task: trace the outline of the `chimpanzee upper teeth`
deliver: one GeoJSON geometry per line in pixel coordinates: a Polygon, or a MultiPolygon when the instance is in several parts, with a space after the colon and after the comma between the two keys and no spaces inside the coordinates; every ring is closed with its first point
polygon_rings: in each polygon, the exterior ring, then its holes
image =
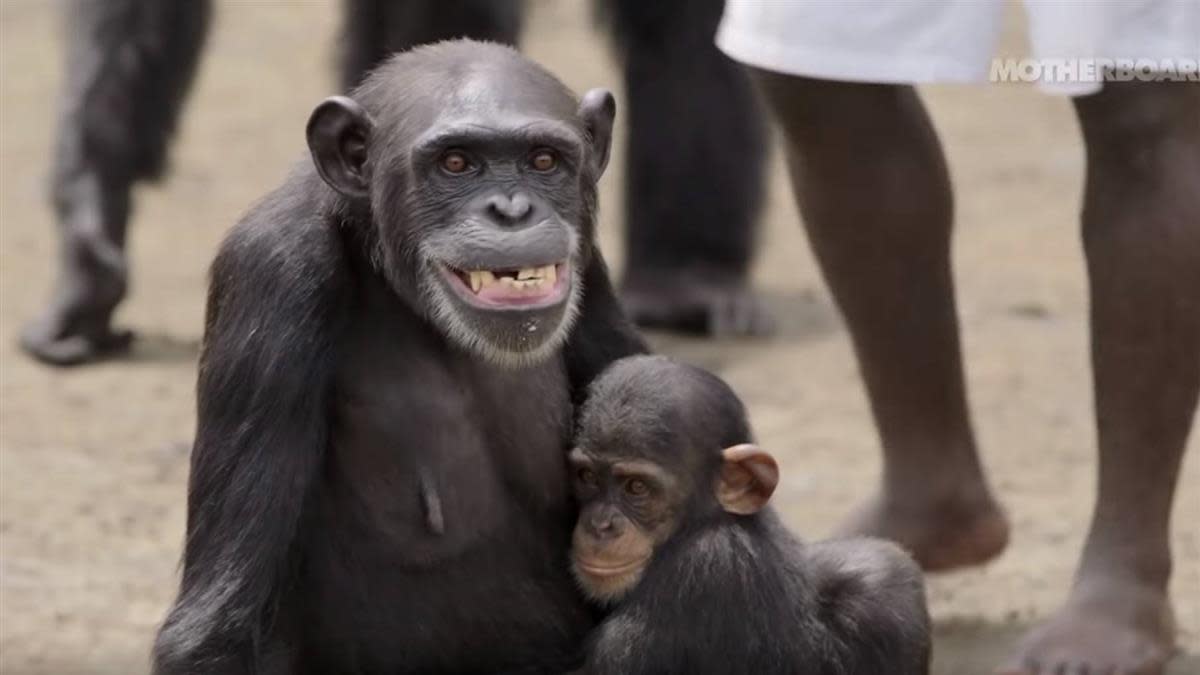
{"type": "Polygon", "coordinates": [[[490,270],[473,270],[468,273],[470,286],[473,292],[478,293],[482,288],[490,285],[495,282],[495,276],[490,270]]]}
{"type": "Polygon", "coordinates": [[[557,281],[557,270],[554,264],[544,266],[521,268],[514,273],[510,272],[499,276],[491,270],[474,270],[466,271],[465,275],[469,286],[474,293],[478,294],[482,289],[497,283],[516,289],[536,289],[547,285],[554,286],[557,281]]]}

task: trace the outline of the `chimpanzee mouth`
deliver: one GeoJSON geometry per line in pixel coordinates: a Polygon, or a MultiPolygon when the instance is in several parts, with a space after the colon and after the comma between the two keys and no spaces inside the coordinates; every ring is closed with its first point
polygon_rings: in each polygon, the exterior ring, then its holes
{"type": "Polygon", "coordinates": [[[536,309],[554,306],[565,299],[570,285],[569,266],[567,262],[517,268],[463,270],[447,264],[442,264],[443,275],[460,296],[470,304],[485,309],[536,309]]]}
{"type": "Polygon", "coordinates": [[[587,576],[597,578],[608,578],[622,576],[635,571],[647,563],[648,556],[624,564],[616,565],[605,565],[575,557],[574,562],[576,569],[587,576]]]}

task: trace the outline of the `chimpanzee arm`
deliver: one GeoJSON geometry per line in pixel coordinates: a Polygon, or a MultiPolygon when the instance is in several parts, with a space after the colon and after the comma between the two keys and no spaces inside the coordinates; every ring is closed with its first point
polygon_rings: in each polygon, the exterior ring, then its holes
{"type": "Polygon", "coordinates": [[[807,567],[817,588],[819,613],[835,644],[841,645],[838,671],[854,675],[885,673],[900,675],[924,675],[928,672],[930,655],[930,625],[921,570],[908,554],[892,543],[871,539],[847,539],[813,543],[806,548],[807,567]]]}
{"type": "Polygon", "coordinates": [[[287,662],[278,633],[287,618],[277,616],[281,588],[293,567],[292,550],[305,503],[318,474],[329,433],[328,415],[335,345],[346,283],[340,245],[333,228],[322,222],[296,223],[295,213],[313,212],[300,206],[305,197],[275,193],[231,233],[213,265],[203,349],[199,366],[197,431],[192,455],[182,589],[157,639],[154,652],[155,674],[262,672],[271,663],[287,662]]]}
{"type": "Polygon", "coordinates": [[[621,309],[609,278],[607,267],[599,251],[593,251],[583,275],[584,292],[580,314],[565,350],[567,367],[572,389],[573,401],[580,402],[590,381],[612,362],[626,356],[650,352],[649,348],[621,309]]]}

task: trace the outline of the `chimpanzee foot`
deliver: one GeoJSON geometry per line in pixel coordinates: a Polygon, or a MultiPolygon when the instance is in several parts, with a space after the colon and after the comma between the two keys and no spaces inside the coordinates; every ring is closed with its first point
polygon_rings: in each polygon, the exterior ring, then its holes
{"type": "Polygon", "coordinates": [[[107,326],[64,326],[63,322],[43,317],[27,325],[20,337],[20,345],[29,355],[46,364],[63,367],[97,361],[127,351],[132,342],[133,332],[124,330],[116,332],[107,326]]]}
{"type": "Polygon", "coordinates": [[[1048,620],[1027,634],[1009,663],[996,672],[1001,675],[1043,675],[1057,673],[1088,675],[1162,675],[1174,651],[1174,623],[1169,603],[1163,590],[1127,580],[1123,581],[1108,578],[1080,581],[1066,605],[1048,620]]]}
{"type": "Polygon", "coordinates": [[[857,509],[838,529],[838,534],[844,536],[873,536],[892,540],[906,549],[925,571],[942,571],[985,563],[999,555],[1007,546],[1009,535],[1009,522],[1002,509],[987,494],[968,498],[935,499],[919,505],[898,505],[878,496],[857,509]]]}
{"type": "Polygon", "coordinates": [[[775,325],[772,316],[762,305],[756,293],[741,282],[714,281],[703,276],[681,273],[678,277],[671,279],[662,278],[653,280],[627,280],[621,290],[622,305],[629,316],[639,326],[681,333],[718,337],[765,336],[773,332],[775,325]]]}

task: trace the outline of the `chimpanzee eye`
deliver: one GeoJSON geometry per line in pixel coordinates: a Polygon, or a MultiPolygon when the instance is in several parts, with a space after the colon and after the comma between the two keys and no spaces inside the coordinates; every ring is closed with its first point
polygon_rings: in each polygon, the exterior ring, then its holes
{"type": "Polygon", "coordinates": [[[549,172],[556,168],[558,163],[558,157],[551,151],[546,149],[542,149],[535,152],[532,156],[530,161],[534,169],[540,172],[549,172]]]}
{"type": "Polygon", "coordinates": [[[643,480],[635,478],[625,482],[624,487],[625,492],[631,496],[639,497],[648,494],[649,490],[648,484],[643,480]]]}
{"type": "Polygon", "coordinates": [[[467,171],[470,167],[470,163],[465,154],[459,151],[452,150],[445,153],[441,159],[441,165],[442,169],[451,174],[461,174],[467,171]]]}
{"type": "Polygon", "coordinates": [[[583,484],[589,486],[594,486],[596,483],[596,475],[591,469],[585,468],[580,468],[577,472],[578,480],[583,484]]]}

